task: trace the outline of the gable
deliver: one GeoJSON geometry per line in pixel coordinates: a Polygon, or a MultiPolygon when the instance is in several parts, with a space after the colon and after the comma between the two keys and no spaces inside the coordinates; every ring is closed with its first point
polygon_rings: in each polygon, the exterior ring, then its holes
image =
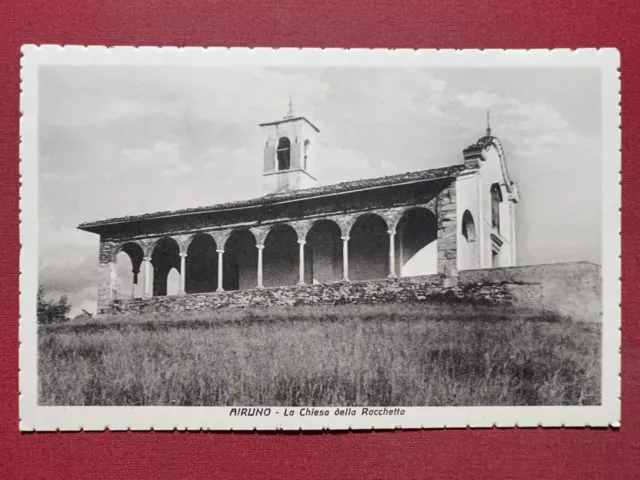
{"type": "Polygon", "coordinates": [[[474,144],[464,150],[465,164],[476,166],[479,170],[485,184],[492,184],[496,183],[500,185],[508,196],[509,200],[519,202],[519,195],[516,183],[509,176],[504,150],[498,138],[491,136],[486,136],[481,138],[474,144]]]}

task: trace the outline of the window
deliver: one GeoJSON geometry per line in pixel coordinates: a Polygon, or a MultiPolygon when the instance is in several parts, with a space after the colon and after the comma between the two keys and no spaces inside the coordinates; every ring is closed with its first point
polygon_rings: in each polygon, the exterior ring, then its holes
{"type": "Polygon", "coordinates": [[[502,195],[500,187],[498,183],[494,183],[491,187],[491,212],[492,226],[500,233],[500,204],[502,201],[502,195]]]}
{"type": "Polygon", "coordinates": [[[475,242],[476,238],[475,224],[472,215],[467,209],[463,214],[462,219],[462,234],[467,242],[475,242]]]}
{"type": "Polygon", "coordinates": [[[309,152],[310,148],[310,140],[306,139],[304,143],[304,147],[303,164],[303,169],[307,170],[307,165],[309,152]]]}
{"type": "Polygon", "coordinates": [[[286,137],[281,137],[278,142],[277,151],[277,171],[290,170],[290,140],[286,137]]]}

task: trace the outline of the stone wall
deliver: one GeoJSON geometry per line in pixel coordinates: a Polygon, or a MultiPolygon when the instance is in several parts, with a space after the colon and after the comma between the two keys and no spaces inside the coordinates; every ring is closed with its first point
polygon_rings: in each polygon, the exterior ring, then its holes
{"type": "Polygon", "coordinates": [[[602,322],[602,287],[601,266],[588,262],[573,262],[550,264],[461,271],[459,275],[460,285],[492,284],[505,286],[513,298],[514,305],[538,311],[542,314],[553,314],[579,321],[594,322],[602,322]]]}
{"type": "Polygon", "coordinates": [[[197,294],[157,297],[119,302],[112,302],[110,308],[103,313],[117,314],[124,313],[170,312],[205,310],[230,308],[314,305],[359,304],[440,302],[463,302],[493,305],[508,305],[513,301],[505,285],[470,285],[453,288],[444,287],[441,277],[437,275],[355,282],[338,282],[327,284],[265,288],[242,291],[216,292],[197,294]]]}
{"type": "Polygon", "coordinates": [[[241,291],[217,292],[159,297],[110,303],[102,313],[110,314],[190,311],[232,308],[311,305],[456,302],[490,305],[512,305],[520,307],[533,316],[543,316],[560,317],[577,321],[600,322],[602,313],[601,284],[601,270],[599,266],[588,262],[568,263],[460,271],[457,285],[450,287],[441,275],[435,275],[354,282],[338,282],[326,284],[266,288],[241,291]]]}

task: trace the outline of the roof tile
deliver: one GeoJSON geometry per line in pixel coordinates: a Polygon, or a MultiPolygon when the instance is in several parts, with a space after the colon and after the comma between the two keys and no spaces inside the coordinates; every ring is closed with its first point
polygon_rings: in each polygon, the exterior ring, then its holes
{"type": "Polygon", "coordinates": [[[272,194],[246,200],[235,201],[206,206],[170,211],[163,211],[131,216],[118,217],[92,222],[85,222],[79,225],[79,229],[89,229],[93,227],[118,223],[124,223],[184,214],[193,214],[248,207],[264,206],[281,202],[342,193],[346,193],[363,189],[377,188],[406,183],[443,178],[454,178],[467,168],[462,164],[447,167],[411,172],[388,176],[345,182],[323,186],[272,194]]]}

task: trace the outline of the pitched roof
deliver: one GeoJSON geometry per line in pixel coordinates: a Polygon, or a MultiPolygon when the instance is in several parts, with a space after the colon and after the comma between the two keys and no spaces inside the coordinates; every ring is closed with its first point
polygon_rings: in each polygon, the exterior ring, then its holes
{"type": "Polygon", "coordinates": [[[92,231],[94,227],[102,226],[119,223],[127,223],[173,216],[213,212],[218,211],[265,206],[285,202],[352,192],[362,190],[392,186],[409,183],[456,177],[466,169],[465,165],[460,164],[451,166],[427,170],[417,171],[394,175],[346,182],[267,195],[247,200],[234,201],[207,206],[169,211],[163,211],[133,216],[118,217],[97,221],[81,223],[78,228],[83,230],[92,231]]]}

